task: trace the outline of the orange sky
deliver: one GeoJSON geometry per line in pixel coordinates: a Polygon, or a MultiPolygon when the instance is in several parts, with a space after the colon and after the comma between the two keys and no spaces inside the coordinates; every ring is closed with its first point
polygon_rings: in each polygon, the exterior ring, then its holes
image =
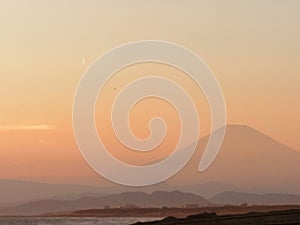
{"type": "MultiPolygon", "coordinates": [[[[247,124],[300,151],[299,135],[300,131],[299,76],[300,42],[300,2],[291,0],[283,1],[237,1],[179,1],[121,1],[32,1],[12,1],[3,3],[0,9],[0,25],[1,29],[0,50],[0,178],[19,178],[51,181],[62,180],[66,175],[75,181],[79,177],[83,179],[88,174],[94,176],[81,158],[76,148],[72,131],[72,105],[76,86],[84,72],[92,61],[115,46],[136,40],[155,39],[170,41],[186,46],[198,54],[213,70],[223,90],[228,110],[228,124],[247,124]]],[[[129,74],[133,77],[156,72],[174,79],[188,88],[193,98],[197,98],[199,91],[179,72],[171,68],[150,64],[119,72],[129,74]]],[[[133,117],[145,122],[150,115],[135,116],[148,107],[148,112],[157,115],[168,116],[172,130],[169,138],[176,138],[176,114],[168,104],[155,100],[139,105],[133,112],[133,117]],[[153,103],[158,108],[172,111],[154,110],[153,103]]],[[[209,127],[209,110],[202,95],[196,102],[202,125],[201,136],[207,134],[209,127]]],[[[147,135],[146,125],[140,126],[133,121],[133,127],[140,136],[147,135]]],[[[100,134],[111,138],[110,128],[98,127],[100,134]]],[[[113,95],[106,97],[104,89],[104,103],[109,102],[113,95]]],[[[162,155],[172,151],[167,149],[161,146],[162,155]]],[[[112,86],[123,85],[125,79],[121,82],[111,83],[112,86]]],[[[101,122],[101,111],[95,118],[101,122]]],[[[166,141],[171,149],[174,143],[166,141]]],[[[159,157],[155,154],[147,160],[159,157]]],[[[131,156],[123,160],[131,161],[131,156]]]]}

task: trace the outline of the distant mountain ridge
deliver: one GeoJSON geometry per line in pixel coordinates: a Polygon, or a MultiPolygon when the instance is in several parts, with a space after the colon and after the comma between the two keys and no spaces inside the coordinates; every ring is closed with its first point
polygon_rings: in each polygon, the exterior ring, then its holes
{"type": "Polygon", "coordinates": [[[87,209],[102,208],[107,205],[111,207],[122,207],[128,205],[134,205],[140,207],[160,207],[165,206],[169,207],[172,206],[183,207],[187,204],[196,204],[200,206],[206,206],[209,204],[207,200],[200,196],[189,193],[185,193],[178,191],[167,192],[163,191],[157,191],[150,194],[142,192],[125,192],[125,193],[109,195],[104,197],[84,197],[74,201],[43,200],[36,201],[20,205],[21,206],[12,207],[0,208],[0,215],[30,215],[46,213],[57,212],[74,211],[78,210],[87,209]]]}
{"type": "Polygon", "coordinates": [[[300,204],[300,195],[284,194],[273,193],[267,194],[255,194],[251,193],[229,192],[223,192],[209,199],[209,203],[210,202],[214,204],[233,205],[247,204],[254,205],[277,205],[296,204],[300,204]]]}
{"type": "Polygon", "coordinates": [[[181,208],[192,204],[201,207],[211,206],[234,205],[248,204],[251,205],[300,205],[300,195],[280,194],[257,194],[233,192],[225,192],[217,195],[207,200],[201,196],[189,193],[185,193],[178,191],[173,191],[169,192],[163,191],[157,191],[150,194],[142,192],[126,192],[119,194],[114,194],[102,197],[93,197],[89,196],[70,201],[66,201],[52,200],[53,199],[35,201],[17,206],[13,207],[4,207],[0,208],[0,215],[36,215],[40,214],[69,212],[81,210],[98,209],[102,209],[107,206],[112,208],[133,207],[149,208],[156,207],[179,207],[181,208]]]}

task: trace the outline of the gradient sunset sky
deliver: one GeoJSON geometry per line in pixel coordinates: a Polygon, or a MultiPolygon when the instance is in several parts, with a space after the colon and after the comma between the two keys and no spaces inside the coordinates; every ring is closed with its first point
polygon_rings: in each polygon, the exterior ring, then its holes
{"type": "MultiPolygon", "coordinates": [[[[95,59],[112,48],[128,42],[149,39],[165,40],[183,45],[197,53],[212,69],[222,87],[227,106],[228,124],[246,124],[297,150],[300,150],[300,106],[299,102],[300,90],[300,0],[249,0],[245,1],[233,0],[226,1],[166,0],[98,1],[94,0],[84,1],[33,1],[13,1],[1,1],[0,14],[0,138],[0,178],[26,179],[53,182],[61,182],[68,176],[68,182],[78,182],[95,175],[84,162],[76,146],[72,130],[72,106],[76,87],[84,72],[95,59]]],[[[176,80],[191,91],[201,116],[202,127],[201,137],[209,132],[209,109],[200,91],[196,89],[190,81],[185,79],[182,72],[159,65],[147,64],[122,72],[136,76],[140,73],[160,73],[176,80]]],[[[177,114],[166,103],[153,101],[147,109],[154,109],[151,104],[157,104],[166,111],[151,113],[164,115],[168,112],[170,125],[174,127],[171,137],[176,139],[177,114]]],[[[104,102],[112,98],[114,91],[124,85],[124,80],[112,82],[103,93],[104,102]],[[110,98],[104,97],[106,92],[110,98]]],[[[101,135],[111,137],[111,130],[103,126],[98,128],[101,135]]],[[[141,127],[132,125],[140,136],[147,135],[145,125],[141,127]]],[[[142,105],[132,113],[143,114],[142,105]]],[[[104,119],[99,111],[96,119],[100,121],[104,119]]],[[[149,115],[140,118],[145,120],[149,115]]],[[[169,147],[175,144],[170,141],[169,147]]]]}

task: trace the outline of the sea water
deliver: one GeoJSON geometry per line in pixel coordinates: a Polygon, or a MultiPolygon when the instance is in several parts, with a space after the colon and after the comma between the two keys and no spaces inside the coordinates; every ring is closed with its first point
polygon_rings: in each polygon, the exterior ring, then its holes
{"type": "Polygon", "coordinates": [[[160,218],[102,218],[80,217],[71,217],[73,218],[67,217],[13,217],[0,217],[0,225],[126,225],[135,223],[139,221],[143,222],[144,221],[153,221],[158,219],[160,218]]]}

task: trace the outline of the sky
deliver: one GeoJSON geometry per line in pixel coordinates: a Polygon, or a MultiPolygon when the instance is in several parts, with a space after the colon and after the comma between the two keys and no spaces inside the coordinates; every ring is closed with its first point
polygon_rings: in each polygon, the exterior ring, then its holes
{"type": "MultiPolygon", "coordinates": [[[[72,129],[72,106],[77,84],[90,64],[102,54],[119,45],[138,40],[161,40],[173,42],[189,48],[201,57],[209,66],[218,80],[223,91],[226,103],[228,124],[246,124],[297,150],[300,150],[300,106],[299,102],[300,90],[300,69],[299,65],[300,55],[300,2],[296,0],[252,0],[242,1],[232,0],[226,1],[166,0],[98,1],[94,0],[84,1],[39,1],[35,0],[21,1],[1,1],[0,16],[0,137],[0,178],[27,179],[54,182],[63,181],[66,176],[70,177],[69,182],[77,182],[87,176],[96,176],[90,170],[81,157],[76,145],[72,129]]],[[[147,64],[125,69],[118,74],[149,74],[155,72],[174,79],[189,89],[201,116],[201,137],[209,132],[210,122],[208,105],[200,91],[195,88],[192,82],[184,78],[184,73],[160,65],[147,64]]],[[[133,117],[145,123],[152,114],[165,116],[172,129],[169,139],[176,139],[177,113],[166,103],[153,99],[147,107],[145,101],[133,111],[133,117]]],[[[104,99],[97,102],[109,104],[109,100],[113,97],[115,88],[120,88],[127,79],[112,81],[102,93],[104,99]]],[[[98,127],[99,135],[110,139],[107,144],[116,145],[113,149],[119,149],[108,125],[98,127]]],[[[161,153],[150,156],[145,162],[168,154],[175,142],[165,141],[167,148],[161,147],[161,153]]],[[[133,128],[140,137],[146,137],[149,131],[143,126],[136,124],[133,119],[133,128]]],[[[100,110],[96,110],[96,119],[101,124],[105,118],[100,110]]],[[[133,158],[127,155],[124,160],[129,162],[133,158]]],[[[115,155],[122,158],[118,151],[113,150],[115,155]]]]}

